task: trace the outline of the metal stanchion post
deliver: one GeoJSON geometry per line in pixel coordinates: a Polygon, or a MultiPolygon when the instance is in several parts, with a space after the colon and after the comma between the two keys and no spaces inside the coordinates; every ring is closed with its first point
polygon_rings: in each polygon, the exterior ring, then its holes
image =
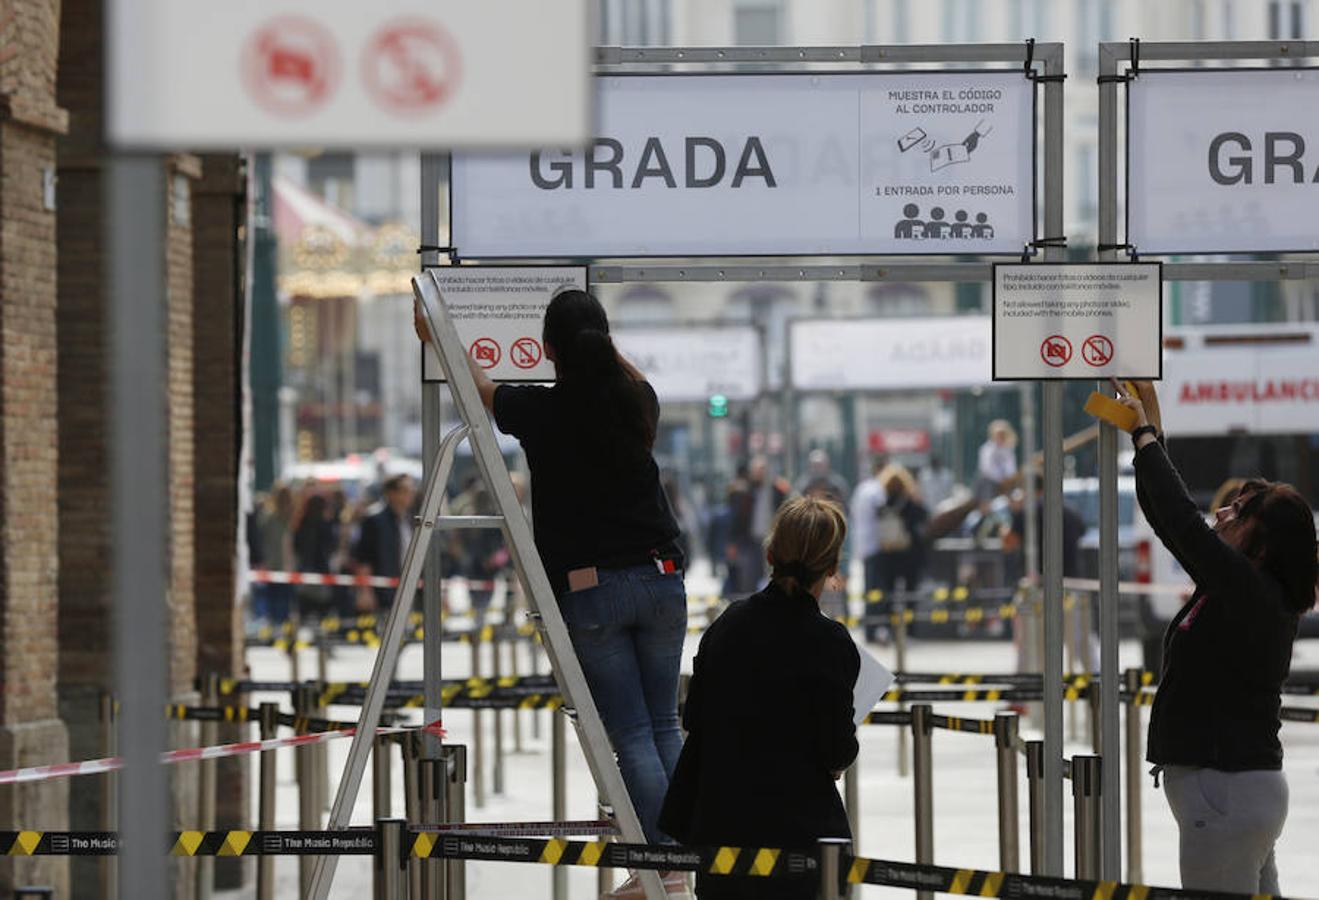
{"type": "MultiPolygon", "coordinates": [[[[1063,623],[1066,659],[1064,672],[1068,674],[1075,674],[1078,670],[1078,657],[1075,640],[1076,624],[1075,597],[1071,595],[1064,595],[1064,602],[1063,623]]],[[[1067,726],[1067,736],[1069,740],[1074,741],[1078,740],[1079,725],[1076,705],[1069,702],[1066,706],[1067,726]]]]}
{"type": "Polygon", "coordinates": [[[1029,741],[1026,745],[1026,751],[1029,804],[1030,866],[1031,874],[1039,875],[1043,873],[1044,865],[1044,835],[1045,821],[1044,798],[1044,743],[1040,741],[1029,741]]]}
{"type": "MultiPolygon", "coordinates": [[[[198,774],[199,812],[197,828],[207,831],[214,830],[216,817],[216,759],[204,759],[199,762],[198,774]]],[[[214,882],[214,856],[197,857],[195,868],[195,895],[198,900],[211,900],[214,882]]],[[[219,705],[219,676],[215,673],[208,673],[203,678],[202,706],[214,708],[219,705]]],[[[200,743],[204,748],[218,744],[218,721],[202,721],[200,728],[200,743]]]]}
{"type": "MultiPolygon", "coordinates": [[[[566,717],[569,711],[565,709],[552,713],[551,728],[552,787],[552,820],[557,821],[566,821],[566,717]]],[[[567,871],[564,867],[554,866],[551,870],[553,900],[567,900],[567,871]]]]}
{"type": "MultiPolygon", "coordinates": [[[[410,827],[418,825],[423,821],[420,800],[420,780],[421,736],[415,732],[407,733],[401,745],[404,765],[404,776],[405,818],[410,827]]],[[[414,858],[407,867],[408,898],[421,897],[421,872],[420,861],[414,858]]]]}
{"type": "MultiPolygon", "coordinates": [[[[320,812],[328,812],[332,804],[328,760],[329,746],[322,744],[313,747],[314,775],[314,782],[317,798],[316,809],[319,817],[320,812]]],[[[325,684],[324,671],[322,668],[322,678],[309,693],[309,705],[316,717],[328,719],[328,710],[322,699],[325,695],[325,684]]]]}
{"type": "MultiPolygon", "coordinates": [[[[421,825],[424,829],[440,824],[442,820],[442,792],[445,787],[446,774],[445,770],[446,762],[442,759],[421,759],[419,763],[419,777],[421,825]]],[[[419,861],[421,872],[421,900],[441,900],[443,872],[439,858],[427,858],[419,861]]]]}
{"type": "Polygon", "coordinates": [[[820,900],[840,900],[845,896],[843,892],[844,857],[850,850],[851,844],[848,840],[827,838],[819,840],[820,856],[820,900]]]}
{"type": "MultiPolygon", "coordinates": [[[[894,612],[893,616],[894,628],[895,664],[898,672],[905,672],[907,668],[907,648],[908,630],[905,603],[894,601],[893,606],[894,612]]],[[[907,732],[901,728],[897,728],[897,753],[898,773],[900,777],[907,777],[910,771],[907,732]]],[[[905,707],[905,703],[899,703],[899,710],[905,707]]]]}
{"type": "Polygon", "coordinates": [[[378,820],[392,818],[392,776],[391,757],[394,740],[391,735],[381,735],[376,738],[374,747],[373,766],[373,806],[374,818],[378,820]]]}
{"type": "MultiPolygon", "coordinates": [[[[320,808],[315,747],[309,746],[296,749],[299,804],[299,827],[304,830],[311,831],[320,829],[320,808]]],[[[295,715],[302,719],[296,731],[301,735],[309,732],[304,719],[312,714],[316,700],[316,687],[309,685],[302,685],[297,692],[295,715]]],[[[301,893],[305,896],[309,892],[315,863],[315,856],[299,856],[299,866],[301,893]]]]}
{"type": "Polygon", "coordinates": [[[1129,669],[1124,672],[1125,689],[1128,694],[1126,709],[1125,777],[1126,795],[1127,879],[1129,883],[1138,884],[1143,883],[1143,855],[1142,812],[1141,806],[1143,762],[1142,745],[1142,718],[1140,702],[1141,680],[1141,670],[1129,669]]]}
{"type": "MultiPolygon", "coordinates": [[[[519,754],[524,752],[522,729],[522,721],[523,715],[521,709],[515,707],[512,712],[512,736],[514,753],[519,754]]],[[[521,639],[516,635],[512,640],[507,642],[509,653],[509,671],[510,677],[516,680],[520,677],[520,664],[519,659],[521,639]]],[[[508,619],[512,621],[511,611],[508,619]]]]}
{"type": "MultiPolygon", "coordinates": [[[[492,780],[492,792],[499,797],[505,793],[504,779],[505,775],[504,742],[504,721],[507,712],[502,709],[496,709],[492,712],[493,724],[493,738],[494,746],[492,780]]],[[[491,680],[497,683],[502,676],[501,647],[502,641],[497,639],[491,643],[491,680]]],[[[516,707],[513,712],[516,716],[516,707]]]]}
{"type": "MultiPolygon", "coordinates": [[[[602,895],[614,889],[614,870],[602,866],[598,869],[597,886],[597,893],[602,895]]],[[[603,796],[597,795],[597,816],[608,817],[607,808],[603,796]]],[[[602,839],[608,841],[607,837],[602,839]]]]}
{"type": "Polygon", "coordinates": [[[1014,873],[1020,871],[1018,783],[1018,766],[1016,745],[1019,731],[1019,720],[1016,712],[996,713],[994,725],[997,767],[999,849],[1000,871],[1014,873]]]}
{"type": "MultiPolygon", "coordinates": [[[[911,707],[912,719],[916,863],[929,865],[934,863],[933,830],[932,736],[933,731],[932,707],[928,704],[915,704],[911,707]]],[[[932,900],[934,893],[920,890],[917,894],[918,900],[932,900]]]]}
{"type": "Polygon", "coordinates": [[[374,881],[373,900],[403,900],[407,899],[403,841],[407,832],[407,822],[402,819],[377,819],[377,841],[374,865],[374,881]]]}
{"type": "Polygon", "coordinates": [[[1100,684],[1092,682],[1087,687],[1086,700],[1088,727],[1092,751],[1095,755],[1101,755],[1101,739],[1102,729],[1100,712],[1101,702],[1100,684]]]}
{"type": "Polygon", "coordinates": [[[1099,878],[1101,847],[1100,799],[1101,795],[1101,758],[1097,756],[1077,755],[1072,758],[1072,778],[1074,810],[1075,877],[1081,880],[1095,880],[1099,878]]]}
{"type": "MultiPolygon", "coordinates": [[[[478,810],[484,808],[486,799],[485,790],[485,748],[483,715],[480,709],[472,708],[472,717],[473,735],[472,739],[474,804],[478,810]]],[[[482,678],[481,644],[481,630],[477,629],[471,636],[471,678],[482,678]]]]}
{"type": "Polygon", "coordinates": [[[859,762],[860,758],[859,753],[857,758],[844,774],[844,787],[845,803],[849,822],[852,832],[853,840],[859,844],[860,840],[860,809],[859,762]]]}
{"type": "MultiPolygon", "coordinates": [[[[258,821],[258,830],[273,830],[275,826],[275,811],[277,750],[265,750],[260,753],[258,821]]],[[[257,900],[274,900],[274,856],[258,856],[257,900]]],[[[274,739],[277,735],[278,719],[278,703],[265,702],[259,706],[259,736],[262,741],[274,739]]]]}
{"type": "MultiPolygon", "coordinates": [[[[442,757],[446,764],[444,790],[444,821],[451,823],[466,823],[465,789],[467,781],[467,747],[460,745],[445,745],[442,749],[442,757]]],[[[446,900],[466,900],[466,863],[461,860],[450,860],[445,863],[445,874],[446,900]]]]}
{"type": "MultiPolygon", "coordinates": [[[[100,796],[101,826],[103,831],[114,832],[118,830],[118,776],[113,771],[103,774],[100,780],[100,796]]],[[[101,747],[105,758],[118,756],[115,702],[114,694],[102,692],[100,698],[101,747]]],[[[100,893],[101,900],[118,900],[118,873],[117,856],[105,856],[100,859],[101,888],[100,893]]]]}
{"type": "MultiPolygon", "coordinates": [[[[538,629],[529,646],[530,670],[532,676],[540,675],[541,647],[541,637],[538,629]]],[[[532,735],[533,740],[541,739],[542,718],[546,714],[540,710],[534,710],[531,717],[532,735]]],[[[538,617],[532,615],[532,621],[538,623],[538,617]]],[[[556,714],[552,711],[548,714],[552,717],[556,714]]]]}

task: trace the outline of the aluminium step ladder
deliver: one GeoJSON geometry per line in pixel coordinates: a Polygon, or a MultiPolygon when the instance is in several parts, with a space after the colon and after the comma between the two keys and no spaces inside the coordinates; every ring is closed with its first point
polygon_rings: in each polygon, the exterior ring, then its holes
{"type": "MultiPolygon", "coordinates": [[[[405,553],[401,575],[382,635],[361,714],[326,827],[335,830],[348,827],[396,663],[429,545],[442,523],[439,513],[456,448],[467,438],[480,474],[495,501],[499,520],[513,564],[522,581],[558,686],[577,729],[579,741],[599,793],[610,806],[623,842],[643,844],[647,841],[623,781],[613,750],[577,659],[543,564],[535,547],[530,525],[517,497],[466,358],[466,354],[434,276],[428,271],[413,278],[414,293],[433,340],[429,345],[447,378],[461,423],[440,444],[422,496],[420,519],[405,553]]],[[[327,900],[338,857],[318,857],[306,900],[327,900]]],[[[658,873],[644,870],[640,877],[648,900],[664,900],[667,896],[658,873]]]]}

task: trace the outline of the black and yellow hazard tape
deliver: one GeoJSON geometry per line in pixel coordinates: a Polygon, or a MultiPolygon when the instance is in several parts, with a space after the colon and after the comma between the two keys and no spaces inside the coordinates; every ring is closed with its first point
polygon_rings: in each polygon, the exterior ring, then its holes
{"type": "Polygon", "coordinates": [[[76,832],[30,831],[0,831],[0,856],[97,856],[116,855],[118,851],[118,835],[114,832],[76,832]]]}
{"type": "Polygon", "coordinates": [[[886,725],[907,726],[911,725],[913,714],[909,711],[873,711],[867,715],[861,724],[868,725],[886,725]]]}
{"type": "MultiPolygon", "coordinates": [[[[854,857],[845,868],[847,883],[877,885],[956,895],[1001,898],[1068,898],[1072,900],[1205,900],[1205,892],[1109,882],[1074,880],[1028,875],[903,863],[854,857]]],[[[1253,900],[1285,900],[1279,896],[1214,893],[1213,897],[1223,900],[1236,897],[1253,900]]]]}
{"type": "Polygon", "coordinates": [[[376,851],[376,832],[372,829],[348,829],[340,831],[185,831],[177,833],[169,855],[191,857],[212,856],[233,857],[271,855],[374,855],[376,851]]]}
{"type": "Polygon", "coordinates": [[[250,708],[231,706],[209,707],[192,707],[181,704],[171,704],[166,707],[166,718],[170,720],[185,721],[220,722],[239,723],[259,720],[259,710],[250,708]]]}
{"type": "Polygon", "coordinates": [[[966,733],[989,735],[994,733],[994,720],[987,720],[939,715],[935,715],[931,717],[931,725],[937,729],[966,733]]]}
{"type": "Polygon", "coordinates": [[[819,870],[815,853],[790,851],[774,848],[717,847],[704,849],[632,844],[603,841],[571,841],[560,839],[525,839],[422,833],[412,834],[409,855],[420,858],[442,858],[515,862],[562,866],[643,869],[771,878],[808,875],[819,870]]]}

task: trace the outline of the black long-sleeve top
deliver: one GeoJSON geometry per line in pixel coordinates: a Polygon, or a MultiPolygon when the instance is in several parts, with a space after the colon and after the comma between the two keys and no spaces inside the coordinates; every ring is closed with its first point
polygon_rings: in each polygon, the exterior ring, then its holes
{"type": "Polygon", "coordinates": [[[1280,718],[1280,688],[1288,676],[1298,619],[1287,607],[1282,586],[1208,526],[1159,442],[1155,441],[1136,451],[1135,465],[1138,502],[1156,534],[1186,570],[1195,584],[1195,591],[1170,624],[1164,638],[1163,670],[1149,725],[1147,759],[1156,764],[1197,766],[1229,771],[1281,769],[1280,718]]]}
{"type": "Polygon", "coordinates": [[[682,721],[689,734],[665,802],[660,826],[670,836],[687,844],[811,848],[821,837],[850,837],[849,822],[832,775],[850,766],[859,751],[853,719],[853,692],[861,663],[858,650],[843,625],[822,616],[816,599],[804,590],[788,594],[772,582],[764,591],[732,604],[709,628],[700,643],[682,721]]]}

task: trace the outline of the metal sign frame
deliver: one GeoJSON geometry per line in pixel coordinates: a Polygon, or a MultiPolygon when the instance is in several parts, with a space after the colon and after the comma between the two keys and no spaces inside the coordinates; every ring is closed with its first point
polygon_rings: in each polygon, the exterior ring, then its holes
{"type": "MultiPolygon", "coordinates": [[[[1010,43],[799,47],[596,48],[597,74],[612,74],[624,71],[667,72],[676,67],[699,66],[725,72],[729,66],[762,65],[766,73],[790,72],[821,65],[900,66],[1007,64],[1021,67],[1044,93],[1036,102],[1042,154],[1037,155],[1036,224],[1047,237],[1023,248],[1023,257],[1039,252],[1045,261],[1062,261],[1064,254],[1064,44],[1031,41],[1010,43]]],[[[1043,579],[1045,650],[1045,814],[1043,874],[1062,877],[1064,852],[1063,720],[1062,451],[1062,384],[1043,385],[1044,511],[1043,579]]],[[[592,284],[643,282],[869,281],[990,282],[993,272],[988,262],[941,261],[829,264],[796,265],[778,260],[747,264],[745,256],[723,265],[707,260],[696,266],[666,260],[651,264],[589,265],[592,284]]],[[[440,265],[440,256],[452,250],[442,245],[440,235],[440,180],[442,157],[422,155],[422,268],[440,265]]],[[[440,645],[426,643],[425,666],[428,690],[427,715],[439,715],[440,645]]],[[[440,385],[423,384],[423,431],[427,441],[437,440],[440,428],[440,385]]],[[[1034,507],[1035,475],[1026,470],[1028,572],[1036,544],[1034,507]]],[[[439,615],[439,596],[430,586],[439,584],[439,560],[434,552],[426,570],[425,613],[439,615]]],[[[1027,402],[1023,425],[1024,453],[1034,452],[1034,417],[1027,402]]]]}
{"type": "MultiPolygon", "coordinates": [[[[1118,88],[1138,76],[1143,62],[1231,61],[1235,60],[1285,62],[1319,58],[1319,41],[1142,42],[1135,38],[1126,42],[1100,42],[1098,58],[1099,115],[1098,173],[1099,179],[1099,260],[1113,261],[1132,249],[1118,239],[1119,129],[1126,126],[1125,113],[1119,119],[1118,88]]],[[[1100,621],[1101,657],[1100,716],[1101,753],[1106,761],[1102,771],[1103,832],[1101,869],[1104,879],[1117,879],[1121,870],[1121,832],[1122,774],[1116,761],[1121,760],[1118,644],[1117,475],[1117,430],[1112,426],[1101,422],[1099,444],[1100,518],[1100,621]]],[[[1163,267],[1164,281],[1292,281],[1319,278],[1319,262],[1305,260],[1166,263],[1163,267]]],[[[1142,881],[1140,847],[1133,846],[1128,857],[1127,878],[1142,881]]]]}

